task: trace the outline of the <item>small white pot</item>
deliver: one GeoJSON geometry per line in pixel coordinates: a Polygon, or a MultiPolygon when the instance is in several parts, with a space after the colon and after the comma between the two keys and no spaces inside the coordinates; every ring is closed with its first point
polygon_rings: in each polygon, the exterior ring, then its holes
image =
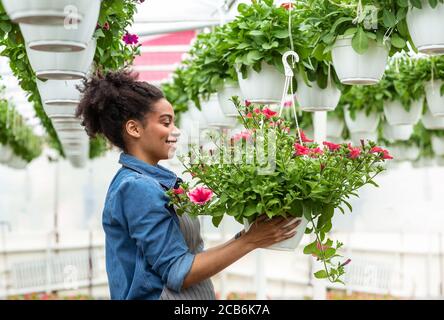
{"type": "Polygon", "coordinates": [[[237,122],[235,118],[225,116],[220,107],[217,94],[212,94],[208,100],[201,99],[200,101],[203,115],[207,122],[209,127],[234,127],[237,122]]]}
{"type": "Polygon", "coordinates": [[[412,162],[412,167],[417,168],[422,168],[431,167],[434,165],[435,159],[430,157],[422,157],[412,162]]]}
{"type": "Polygon", "coordinates": [[[413,125],[391,125],[387,123],[386,122],[383,126],[383,130],[384,136],[388,141],[392,143],[398,141],[408,141],[413,133],[413,125]]]}
{"type": "Polygon", "coordinates": [[[413,161],[417,160],[420,154],[420,150],[419,147],[414,145],[410,146],[404,145],[393,145],[388,148],[388,149],[390,153],[393,157],[395,161],[413,161]]]}
{"type": "Polygon", "coordinates": [[[352,119],[348,108],[345,108],[344,112],[345,116],[345,121],[349,131],[352,133],[355,132],[376,132],[380,119],[379,114],[375,112],[371,113],[367,116],[364,110],[358,111],[355,112],[356,118],[352,119]]]}
{"type": "Polygon", "coordinates": [[[421,120],[425,128],[429,130],[435,130],[444,129],[444,117],[437,117],[432,115],[430,111],[431,110],[427,110],[425,114],[422,116],[421,120]]]}
{"type": "Polygon", "coordinates": [[[297,90],[295,97],[303,111],[311,112],[322,111],[331,111],[335,109],[339,101],[342,92],[338,89],[334,83],[332,83],[324,89],[321,89],[316,82],[309,82],[310,86],[307,85],[300,75],[297,75],[297,81],[298,85],[297,90]]]}
{"type": "Polygon", "coordinates": [[[342,135],[345,125],[345,123],[343,119],[335,116],[329,116],[327,120],[327,136],[329,137],[340,138],[342,135]]]}
{"type": "Polygon", "coordinates": [[[87,161],[87,157],[83,156],[78,156],[74,155],[69,157],[68,158],[68,159],[73,167],[79,169],[84,168],[86,165],[87,161]]]}
{"type": "Polygon", "coordinates": [[[81,94],[77,87],[82,85],[82,80],[50,80],[44,81],[36,79],[37,86],[43,103],[49,105],[56,105],[77,106],[79,103],[81,98],[81,94]]]}
{"type": "Polygon", "coordinates": [[[60,130],[72,130],[85,131],[84,127],[80,124],[80,120],[79,119],[63,117],[52,117],[51,120],[54,127],[57,131],[60,130]]]}
{"type": "Polygon", "coordinates": [[[65,117],[67,118],[71,118],[75,117],[76,108],[78,108],[74,105],[53,105],[55,104],[49,105],[44,103],[43,106],[45,112],[49,118],[61,118],[65,117]]]}
{"type": "Polygon", "coordinates": [[[231,99],[234,96],[238,96],[240,102],[243,102],[242,94],[239,86],[231,84],[225,84],[223,88],[217,92],[219,104],[221,108],[223,113],[228,117],[235,117],[239,116],[237,109],[231,99]]]}
{"type": "Polygon", "coordinates": [[[361,146],[361,140],[365,140],[364,141],[366,144],[368,140],[369,141],[377,142],[378,136],[376,132],[350,132],[350,136],[351,142],[353,146],[361,146]]]}
{"type": "MultiPolygon", "coordinates": [[[[433,116],[444,117],[444,96],[441,96],[440,91],[441,86],[444,85],[444,81],[440,80],[435,80],[434,82],[430,81],[425,84],[425,90],[427,102],[428,107],[433,116]]],[[[443,20],[444,22],[444,17],[443,20]]]]}
{"type": "Polygon", "coordinates": [[[260,72],[258,73],[250,67],[247,72],[247,78],[243,80],[241,71],[237,73],[239,85],[242,93],[243,98],[253,103],[264,104],[276,104],[280,103],[282,97],[285,81],[285,75],[279,72],[275,67],[262,62],[262,67],[260,72]]]}
{"type": "Polygon", "coordinates": [[[421,0],[422,8],[420,9],[410,6],[407,15],[406,19],[410,35],[418,51],[425,54],[435,55],[444,54],[444,8],[444,4],[440,3],[434,8],[430,7],[428,0],[421,0]]]}
{"type": "Polygon", "coordinates": [[[30,63],[38,78],[53,80],[73,80],[85,78],[91,66],[94,56],[96,48],[96,40],[92,39],[89,43],[87,49],[77,52],[45,52],[33,50],[26,46],[27,53],[30,63]]]}
{"type": "Polygon", "coordinates": [[[89,3],[88,9],[82,22],[77,24],[57,25],[38,25],[20,24],[21,31],[26,43],[29,48],[40,51],[61,52],[73,52],[85,50],[94,33],[99,15],[101,2],[100,0],[91,0],[89,3]]]}
{"type": "Polygon", "coordinates": [[[440,156],[444,156],[444,137],[440,137],[438,136],[432,135],[431,140],[433,151],[436,155],[440,156]]]}
{"type": "Polygon", "coordinates": [[[411,102],[410,109],[409,111],[405,110],[401,102],[397,100],[392,101],[384,103],[384,113],[388,123],[391,125],[413,125],[417,123],[421,117],[422,112],[423,108],[423,99],[411,102]]]}
{"type": "Polygon", "coordinates": [[[9,160],[6,165],[11,168],[19,170],[25,169],[28,164],[28,162],[20,157],[16,155],[12,155],[12,156],[9,160]]]}
{"type": "Polygon", "coordinates": [[[0,144],[0,163],[6,163],[10,160],[13,155],[14,154],[12,149],[8,146],[6,145],[0,144]]]}
{"type": "Polygon", "coordinates": [[[339,36],[335,42],[332,49],[332,54],[333,64],[340,81],[345,84],[351,85],[355,85],[359,84],[364,85],[369,85],[378,83],[382,77],[386,67],[389,51],[384,45],[379,44],[373,40],[369,40],[369,46],[367,51],[362,55],[357,53],[352,47],[352,36],[339,36]]]}
{"type": "Polygon", "coordinates": [[[444,167],[444,156],[440,156],[442,157],[437,157],[436,162],[438,166],[443,167],[444,167]]]}
{"type": "Polygon", "coordinates": [[[190,112],[190,114],[191,118],[195,120],[199,126],[200,131],[201,130],[206,129],[208,128],[208,124],[206,119],[202,111],[197,108],[194,102],[190,101],[188,104],[188,109],[190,112]]]}
{"type": "MultiPolygon", "coordinates": [[[[295,251],[298,247],[302,239],[306,229],[308,222],[304,215],[303,217],[290,218],[290,222],[286,225],[292,224],[295,220],[302,220],[298,226],[293,230],[296,230],[296,234],[292,237],[281,242],[275,244],[266,248],[267,249],[277,250],[282,251],[295,251]]],[[[248,231],[251,225],[249,224],[248,220],[244,218],[244,225],[245,231],[248,231]]]]}
{"type": "Polygon", "coordinates": [[[3,5],[11,20],[16,23],[22,23],[42,25],[63,25],[67,20],[71,19],[78,22],[82,21],[85,14],[87,13],[91,0],[3,0],[3,5]]]}

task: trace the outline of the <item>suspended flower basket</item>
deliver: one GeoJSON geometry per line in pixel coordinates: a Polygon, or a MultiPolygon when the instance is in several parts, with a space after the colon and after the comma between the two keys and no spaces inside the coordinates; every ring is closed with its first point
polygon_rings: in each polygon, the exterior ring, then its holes
{"type": "Polygon", "coordinates": [[[427,102],[428,107],[433,116],[440,117],[444,117],[444,96],[441,95],[441,88],[444,84],[444,81],[440,80],[433,80],[435,81],[430,81],[425,84],[425,90],[427,102]]]}
{"type": "Polygon", "coordinates": [[[207,122],[209,127],[234,127],[238,121],[234,118],[225,116],[220,107],[217,94],[212,94],[208,100],[201,98],[200,101],[203,114],[207,122]]]}
{"type": "Polygon", "coordinates": [[[243,100],[241,91],[239,85],[236,83],[228,83],[226,82],[223,88],[219,90],[217,94],[220,106],[225,116],[230,117],[238,117],[239,114],[235,106],[231,100],[232,96],[238,96],[241,101],[243,100]]]}
{"type": "Polygon", "coordinates": [[[391,125],[387,123],[386,122],[383,126],[383,128],[384,138],[390,142],[402,141],[406,141],[410,139],[410,138],[413,133],[413,125],[391,125]]]}
{"type": "Polygon", "coordinates": [[[354,119],[351,117],[349,109],[345,107],[345,121],[348,128],[351,133],[356,132],[376,132],[380,119],[379,114],[375,112],[371,112],[368,116],[364,110],[355,111],[355,115],[354,119]]]}
{"type": "Polygon", "coordinates": [[[53,125],[57,131],[60,130],[71,130],[69,131],[75,130],[84,132],[85,131],[84,127],[80,125],[80,120],[74,118],[58,117],[52,117],[51,120],[53,125]]]}
{"type": "Polygon", "coordinates": [[[329,116],[328,114],[327,123],[327,136],[329,137],[340,138],[342,135],[345,125],[345,123],[343,119],[339,117],[335,116],[329,116]]]}
{"type": "Polygon", "coordinates": [[[370,85],[378,83],[382,77],[386,67],[389,51],[384,45],[380,44],[373,40],[369,40],[368,50],[363,54],[359,54],[352,48],[352,36],[339,36],[333,45],[332,52],[333,65],[339,78],[342,83],[350,85],[370,85]]]}
{"type": "Polygon", "coordinates": [[[444,4],[438,2],[435,8],[431,7],[428,0],[421,0],[421,4],[422,8],[420,9],[411,6],[408,11],[406,19],[410,35],[416,48],[417,48],[419,52],[432,55],[444,54],[444,8],[444,4]]]}
{"type": "Polygon", "coordinates": [[[76,107],[75,105],[53,105],[55,104],[49,105],[44,103],[43,106],[45,113],[51,118],[71,118],[75,117],[76,107]]]}
{"type": "Polygon", "coordinates": [[[8,15],[13,22],[18,23],[24,23],[38,25],[63,25],[68,21],[81,22],[87,13],[90,6],[91,0],[10,0],[3,0],[3,5],[8,15]]]}
{"type": "Polygon", "coordinates": [[[444,129],[444,117],[437,117],[432,115],[430,111],[431,110],[427,110],[425,114],[423,115],[421,119],[423,124],[426,129],[431,130],[435,130],[444,129]]]}
{"type": "Polygon", "coordinates": [[[67,106],[77,106],[79,103],[81,98],[81,94],[77,87],[82,85],[82,80],[50,80],[44,81],[37,79],[36,81],[39,92],[43,103],[48,105],[67,106]]]}
{"type": "Polygon", "coordinates": [[[352,145],[359,146],[361,145],[361,140],[365,141],[363,142],[371,141],[376,142],[378,137],[376,132],[361,132],[357,131],[359,132],[350,132],[350,138],[352,145]]]}
{"type": "Polygon", "coordinates": [[[390,151],[395,161],[413,161],[417,160],[420,154],[420,150],[418,146],[414,145],[408,145],[400,144],[396,145],[396,144],[390,146],[390,151]]]}
{"type": "Polygon", "coordinates": [[[432,135],[431,140],[433,151],[437,156],[444,156],[444,137],[440,136],[432,135]]]}
{"type": "Polygon", "coordinates": [[[70,156],[68,159],[74,168],[79,168],[77,169],[83,168],[86,166],[87,158],[84,156],[80,156],[72,155],[74,156],[70,156]]]}
{"type": "Polygon", "coordinates": [[[384,103],[384,113],[388,123],[391,125],[413,125],[417,123],[421,117],[423,108],[423,99],[419,99],[421,100],[412,101],[409,110],[405,109],[400,101],[396,100],[384,103]]]}
{"type": "Polygon", "coordinates": [[[330,81],[329,80],[330,84],[324,89],[320,88],[316,82],[309,82],[308,86],[299,74],[296,78],[298,86],[297,91],[295,97],[303,111],[311,112],[322,111],[331,111],[335,109],[338,104],[341,95],[341,91],[337,88],[335,84],[330,81]]]}
{"type": "Polygon", "coordinates": [[[91,0],[88,5],[88,9],[82,22],[78,24],[54,25],[38,25],[20,24],[20,28],[23,36],[28,47],[34,50],[56,52],[75,52],[85,50],[94,33],[99,15],[101,0],[91,0]]]}
{"type": "Polygon", "coordinates": [[[253,103],[264,104],[278,104],[282,97],[282,93],[285,82],[285,76],[278,71],[277,68],[262,61],[261,67],[261,71],[258,73],[250,67],[248,68],[246,80],[242,78],[242,73],[238,70],[238,79],[243,98],[253,103]]]}
{"type": "Polygon", "coordinates": [[[25,169],[28,164],[28,162],[20,157],[16,155],[13,154],[9,160],[6,164],[8,167],[19,170],[25,169]]]}
{"type": "Polygon", "coordinates": [[[420,158],[412,162],[412,167],[417,168],[425,168],[430,167],[434,165],[435,159],[431,157],[420,157],[420,158]]]}
{"type": "Polygon", "coordinates": [[[199,129],[204,129],[208,128],[208,124],[206,119],[202,111],[198,109],[194,103],[195,102],[190,101],[188,104],[188,109],[190,112],[191,119],[194,119],[194,121],[197,121],[199,126],[199,129]]]}
{"type": "Polygon", "coordinates": [[[10,147],[6,145],[0,144],[0,163],[6,163],[10,160],[13,155],[13,151],[10,147]]]}
{"type": "Polygon", "coordinates": [[[87,49],[77,52],[66,52],[62,53],[58,52],[45,52],[33,50],[26,46],[27,53],[30,63],[38,78],[52,80],[75,80],[85,78],[91,66],[94,56],[96,48],[96,40],[92,39],[89,43],[87,49]]]}

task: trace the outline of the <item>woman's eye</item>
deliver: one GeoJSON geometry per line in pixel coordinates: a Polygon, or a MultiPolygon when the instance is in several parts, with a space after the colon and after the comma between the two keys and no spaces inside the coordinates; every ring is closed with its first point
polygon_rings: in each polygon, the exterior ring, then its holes
{"type": "Polygon", "coordinates": [[[167,127],[172,123],[170,122],[166,122],[163,124],[167,127]]]}

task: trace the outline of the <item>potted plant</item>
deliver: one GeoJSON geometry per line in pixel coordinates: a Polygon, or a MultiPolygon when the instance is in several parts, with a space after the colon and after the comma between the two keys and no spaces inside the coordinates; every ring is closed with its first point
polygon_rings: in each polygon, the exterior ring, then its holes
{"type": "Polygon", "coordinates": [[[433,116],[431,112],[428,109],[423,115],[421,119],[422,123],[426,129],[431,130],[433,130],[444,129],[444,117],[439,117],[433,116]]]}
{"type": "Polygon", "coordinates": [[[79,92],[78,87],[82,85],[82,80],[49,80],[43,81],[39,79],[36,79],[36,82],[43,104],[50,105],[63,105],[76,107],[80,101],[81,95],[80,90],[79,92]]]}
{"type": "Polygon", "coordinates": [[[386,140],[392,143],[396,142],[397,141],[404,141],[409,140],[411,136],[413,133],[413,125],[391,125],[387,123],[383,123],[383,133],[386,140]]]}
{"type": "Polygon", "coordinates": [[[425,82],[425,93],[428,107],[432,115],[439,117],[440,116],[444,116],[444,56],[439,56],[437,57],[431,57],[428,59],[423,59],[422,62],[423,65],[422,68],[421,80],[425,82]]]}
{"type": "Polygon", "coordinates": [[[419,52],[432,55],[437,54],[444,54],[444,35],[442,31],[444,28],[444,21],[442,18],[444,15],[444,0],[409,0],[410,5],[407,16],[407,23],[410,35],[414,45],[419,52]]]}
{"type": "Polygon", "coordinates": [[[438,156],[444,156],[444,133],[442,130],[436,132],[431,135],[431,141],[433,152],[438,156]]]}
{"type": "Polygon", "coordinates": [[[211,156],[195,150],[181,159],[187,171],[194,177],[193,181],[184,183],[177,189],[168,191],[171,202],[176,206],[178,215],[186,211],[192,215],[210,215],[216,227],[225,215],[231,215],[241,224],[246,218],[250,224],[260,216],[266,215],[270,218],[285,216],[309,221],[307,227],[303,225],[298,227],[297,238],[304,232],[315,235],[316,240],[305,246],[304,253],[313,255],[324,263],[324,269],[315,273],[316,278],[326,278],[333,282],[341,282],[345,264],[349,262],[337,261],[338,255],[337,251],[342,245],[339,241],[335,244],[325,236],[332,228],[331,220],[336,207],[343,211],[343,206],[351,207],[347,200],[352,195],[356,195],[356,190],[368,183],[374,184],[373,178],[383,170],[379,164],[390,158],[389,152],[370,143],[356,148],[346,144],[338,145],[326,142],[322,146],[312,142],[301,131],[297,138],[291,135],[288,129],[289,123],[268,108],[255,105],[243,106],[236,97],[233,101],[241,114],[245,133],[235,138],[221,136],[216,145],[220,146],[211,156]],[[238,156],[227,158],[234,160],[226,162],[221,160],[233,154],[238,156]]]}

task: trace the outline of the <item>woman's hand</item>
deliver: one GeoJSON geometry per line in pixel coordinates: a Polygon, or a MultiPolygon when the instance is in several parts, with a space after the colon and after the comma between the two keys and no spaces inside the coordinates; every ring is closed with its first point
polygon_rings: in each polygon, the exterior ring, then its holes
{"type": "MultiPolygon", "coordinates": [[[[254,249],[259,248],[264,248],[292,237],[296,234],[295,228],[299,225],[303,218],[292,218],[288,219],[283,217],[277,217],[270,220],[265,214],[255,221],[240,239],[241,239],[254,249]]],[[[299,232],[304,232],[304,230],[299,232]]]]}

